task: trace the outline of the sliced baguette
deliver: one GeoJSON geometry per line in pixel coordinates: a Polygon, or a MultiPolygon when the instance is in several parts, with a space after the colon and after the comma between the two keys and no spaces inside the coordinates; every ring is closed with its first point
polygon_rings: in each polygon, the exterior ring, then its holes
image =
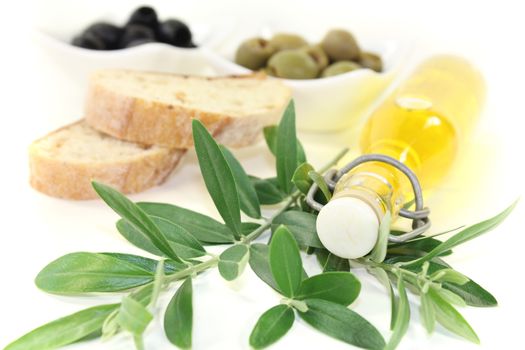
{"type": "Polygon", "coordinates": [[[168,147],[187,148],[192,146],[191,119],[198,119],[204,124],[217,141],[231,147],[246,146],[255,143],[262,134],[261,129],[265,126],[278,123],[283,112],[291,97],[291,90],[279,81],[260,74],[245,76],[214,78],[180,76],[171,74],[121,70],[105,70],[95,73],[91,78],[85,108],[85,117],[88,124],[94,128],[117,138],[145,144],[154,144],[168,147]]]}
{"type": "Polygon", "coordinates": [[[124,193],[132,193],[139,192],[163,182],[174,168],[184,154],[186,150],[171,149],[155,146],[145,146],[138,144],[119,140],[94,130],[82,120],[59,129],[32,143],[29,150],[30,162],[30,183],[37,190],[54,197],[80,200],[97,198],[90,181],[95,180],[111,186],[124,193]]]}

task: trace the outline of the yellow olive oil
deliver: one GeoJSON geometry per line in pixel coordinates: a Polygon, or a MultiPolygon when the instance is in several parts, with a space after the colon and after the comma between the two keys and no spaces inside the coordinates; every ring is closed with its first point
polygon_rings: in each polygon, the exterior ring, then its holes
{"type": "MultiPolygon", "coordinates": [[[[430,189],[443,180],[452,165],[461,142],[465,142],[481,111],[485,93],[484,79],[475,68],[462,58],[445,55],[431,57],[417,67],[413,72],[372,114],[367,121],[361,134],[360,145],[362,154],[382,154],[392,157],[408,166],[417,176],[424,190],[430,189]]],[[[389,165],[377,162],[361,164],[342,178],[336,187],[334,197],[351,196],[361,198],[376,208],[380,208],[383,213],[389,210],[396,216],[403,202],[410,199],[412,190],[409,182],[401,172],[389,165]]]]}

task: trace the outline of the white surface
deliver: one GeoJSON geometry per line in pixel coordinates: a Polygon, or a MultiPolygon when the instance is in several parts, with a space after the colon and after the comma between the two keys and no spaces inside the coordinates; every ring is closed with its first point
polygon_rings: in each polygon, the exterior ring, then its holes
{"type": "MultiPolygon", "coordinates": [[[[446,182],[427,199],[433,212],[434,231],[476,221],[495,214],[521,194],[523,189],[523,67],[525,57],[522,42],[525,29],[519,2],[501,1],[482,2],[478,1],[381,1],[323,1],[322,4],[302,1],[275,2],[277,1],[250,2],[250,7],[242,10],[253,15],[241,17],[246,23],[255,22],[275,13],[288,15],[290,19],[315,24],[320,17],[360,28],[376,28],[379,37],[387,30],[389,37],[419,37],[419,55],[435,52],[457,52],[467,57],[478,65],[487,78],[489,99],[478,133],[467,142],[453,172],[446,182]]],[[[1,22],[2,48],[1,62],[2,106],[2,237],[0,248],[1,295],[0,302],[0,347],[39,325],[87,306],[111,300],[107,297],[68,298],[48,295],[37,290],[32,281],[38,271],[53,259],[72,251],[114,251],[140,253],[120,237],[114,227],[116,216],[100,202],[69,202],[46,197],[28,187],[27,146],[35,138],[81,115],[82,105],[75,114],[62,108],[68,101],[79,97],[70,92],[77,89],[76,82],[55,74],[53,63],[37,54],[34,45],[27,38],[28,18],[20,15],[31,9],[45,10],[41,0],[36,8],[18,0],[5,7],[6,15],[1,22]],[[71,89],[63,88],[64,81],[71,85],[71,89]]],[[[449,262],[492,292],[499,299],[500,307],[487,309],[463,308],[462,312],[480,336],[482,345],[476,346],[459,339],[439,327],[434,335],[428,336],[418,322],[417,305],[412,297],[412,323],[399,349],[487,349],[518,348],[523,342],[523,303],[522,259],[525,242],[523,230],[524,206],[523,199],[512,215],[494,231],[456,249],[449,262]]],[[[237,283],[225,283],[214,270],[204,274],[195,280],[195,304],[194,349],[248,349],[247,340],[252,327],[263,311],[279,302],[279,297],[248,269],[237,283]]],[[[165,185],[132,197],[133,200],[163,201],[177,204],[218,217],[201,179],[194,154],[190,154],[165,185]]],[[[351,307],[373,322],[388,337],[389,301],[382,286],[362,271],[355,270],[363,285],[361,296],[351,307]]],[[[347,345],[323,335],[298,320],[291,331],[271,349],[347,349],[347,345]]],[[[353,144],[355,131],[345,133],[301,136],[312,163],[318,167],[345,144],[353,144]]],[[[250,173],[262,176],[272,175],[273,160],[260,144],[250,149],[235,152],[250,173]]],[[[180,1],[182,10],[190,5],[201,6],[203,15],[229,19],[246,1],[180,1]]],[[[121,336],[105,343],[95,342],[72,346],[71,349],[132,349],[129,337],[121,336]]],[[[156,320],[146,334],[147,349],[171,349],[156,320]]],[[[77,2],[80,12],[92,5],[91,13],[107,13],[108,1],[77,2]]],[[[74,13],[64,13],[61,8],[46,8],[61,21],[74,21],[74,13]]],[[[307,258],[305,264],[308,271],[314,273],[315,262],[307,258]]],[[[166,305],[168,292],[160,304],[166,305]]],[[[130,8],[138,2],[130,1],[130,8]]]]}
{"type": "Polygon", "coordinates": [[[344,258],[353,259],[362,257],[371,251],[377,241],[379,225],[379,221],[376,213],[369,204],[360,199],[351,197],[334,198],[321,209],[317,218],[316,225],[318,235],[324,247],[336,255],[344,258]]]}

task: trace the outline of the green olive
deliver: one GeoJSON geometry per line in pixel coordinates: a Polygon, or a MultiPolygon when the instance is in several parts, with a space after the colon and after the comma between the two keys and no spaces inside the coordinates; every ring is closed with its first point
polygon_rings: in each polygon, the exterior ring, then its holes
{"type": "Polygon", "coordinates": [[[313,58],[317,65],[320,71],[327,67],[329,63],[329,59],[325,52],[323,50],[320,45],[312,45],[314,46],[309,46],[302,49],[304,51],[313,58]]]}
{"type": "Polygon", "coordinates": [[[309,44],[300,36],[294,34],[282,33],[278,33],[271,38],[270,43],[278,51],[290,49],[296,49],[304,47],[309,44]]]}
{"type": "Polygon", "coordinates": [[[271,57],[268,63],[268,67],[272,75],[283,78],[296,79],[312,79],[317,77],[319,73],[319,69],[317,64],[313,58],[304,51],[300,50],[285,50],[278,52],[271,57]]]}
{"type": "Polygon", "coordinates": [[[347,31],[343,30],[330,30],[326,35],[321,43],[323,49],[332,61],[352,60],[357,61],[360,55],[360,50],[358,45],[355,39],[352,34],[347,31]]]}
{"type": "Polygon", "coordinates": [[[340,61],[335,63],[334,63],[329,66],[325,69],[323,71],[321,76],[324,78],[324,77],[328,77],[342,74],[362,68],[359,64],[351,61],[340,61]]]}
{"type": "Polygon", "coordinates": [[[253,38],[245,41],[238,47],[235,57],[235,62],[240,65],[250,69],[255,70],[259,69],[265,66],[271,56],[276,52],[276,48],[271,45],[267,40],[260,38],[253,38]]]}
{"type": "Polygon", "coordinates": [[[377,72],[381,72],[383,70],[383,66],[381,58],[377,55],[369,52],[362,52],[361,55],[359,62],[364,68],[368,68],[373,70],[377,72]]]}

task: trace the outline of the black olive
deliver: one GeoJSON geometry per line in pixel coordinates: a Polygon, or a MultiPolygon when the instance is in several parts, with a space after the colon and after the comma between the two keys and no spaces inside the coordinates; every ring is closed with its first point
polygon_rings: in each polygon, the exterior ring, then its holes
{"type": "Polygon", "coordinates": [[[120,41],[119,47],[122,48],[128,47],[129,43],[139,40],[144,40],[155,41],[155,35],[152,29],[149,28],[142,25],[136,25],[128,25],[124,28],[124,32],[120,41]]]}
{"type": "Polygon", "coordinates": [[[83,33],[82,35],[75,37],[72,41],[72,45],[83,48],[87,49],[98,50],[105,50],[106,46],[102,40],[98,37],[91,33],[83,33]]]}
{"type": "Polygon", "coordinates": [[[183,22],[179,20],[175,19],[168,19],[160,24],[158,30],[158,34],[160,41],[168,44],[180,47],[196,47],[192,42],[192,34],[188,26],[183,22]]]}
{"type": "Polygon", "coordinates": [[[136,25],[136,24],[145,26],[155,31],[156,31],[159,24],[157,14],[155,10],[151,7],[143,6],[136,9],[131,15],[126,25],[136,25]]]}
{"type": "Polygon", "coordinates": [[[123,32],[123,29],[117,26],[113,25],[109,23],[101,22],[90,25],[84,32],[84,35],[88,33],[93,35],[103,41],[106,49],[117,49],[123,32]]]}

